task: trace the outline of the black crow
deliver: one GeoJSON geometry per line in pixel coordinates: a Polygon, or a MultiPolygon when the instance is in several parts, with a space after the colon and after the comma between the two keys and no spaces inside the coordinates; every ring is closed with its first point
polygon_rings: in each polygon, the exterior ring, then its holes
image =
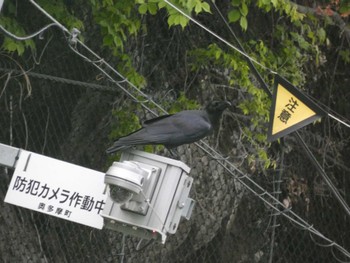
{"type": "Polygon", "coordinates": [[[170,150],[178,146],[195,142],[212,133],[212,132],[219,124],[222,113],[227,107],[231,105],[228,101],[212,101],[206,106],[204,110],[186,110],[174,114],[166,115],[147,120],[142,123],[142,127],[138,130],[118,139],[111,147],[106,150],[107,153],[113,153],[117,151],[129,148],[136,145],[163,145],[170,150]]]}

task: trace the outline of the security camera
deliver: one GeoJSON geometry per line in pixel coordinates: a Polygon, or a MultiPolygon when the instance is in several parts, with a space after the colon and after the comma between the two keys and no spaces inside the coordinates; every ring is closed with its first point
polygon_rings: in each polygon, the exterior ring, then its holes
{"type": "Polygon", "coordinates": [[[119,162],[114,162],[105,175],[105,179],[107,198],[102,214],[105,228],[111,229],[144,239],[152,239],[159,240],[164,244],[167,234],[174,234],[177,230],[181,218],[190,219],[195,201],[188,197],[192,185],[193,179],[188,176],[190,168],[182,162],[154,154],[132,150],[132,151],[123,151],[119,162]]]}
{"type": "Polygon", "coordinates": [[[105,176],[104,182],[108,185],[109,191],[108,190],[109,195],[113,201],[119,204],[123,204],[129,201],[134,195],[138,195],[142,190],[144,178],[149,174],[139,166],[136,162],[128,161],[122,162],[114,162],[107,172],[105,176]]]}

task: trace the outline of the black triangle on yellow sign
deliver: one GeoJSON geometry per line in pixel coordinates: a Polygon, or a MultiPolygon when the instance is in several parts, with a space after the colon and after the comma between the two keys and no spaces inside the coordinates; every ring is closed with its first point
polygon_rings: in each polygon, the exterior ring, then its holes
{"type": "Polygon", "coordinates": [[[275,80],[275,86],[270,113],[270,120],[267,140],[270,142],[286,135],[318,119],[323,116],[328,115],[325,111],[307,97],[298,89],[286,80],[277,74],[275,80]]]}

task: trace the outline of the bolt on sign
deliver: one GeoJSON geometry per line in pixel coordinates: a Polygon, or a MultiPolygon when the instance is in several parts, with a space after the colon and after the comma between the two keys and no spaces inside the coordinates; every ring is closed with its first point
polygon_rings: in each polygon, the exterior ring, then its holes
{"type": "Polygon", "coordinates": [[[298,89],[280,76],[276,74],[275,81],[275,86],[270,113],[270,120],[268,134],[268,141],[272,141],[284,136],[302,127],[303,127],[327,114],[327,113],[298,89]]]}

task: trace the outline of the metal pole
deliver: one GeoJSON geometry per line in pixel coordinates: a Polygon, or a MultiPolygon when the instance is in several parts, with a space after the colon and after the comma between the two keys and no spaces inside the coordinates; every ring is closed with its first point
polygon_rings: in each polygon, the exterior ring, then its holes
{"type": "Polygon", "coordinates": [[[20,153],[20,149],[8,145],[2,144],[0,142],[0,165],[10,168],[14,168],[16,167],[16,163],[19,157],[20,153]]]}

